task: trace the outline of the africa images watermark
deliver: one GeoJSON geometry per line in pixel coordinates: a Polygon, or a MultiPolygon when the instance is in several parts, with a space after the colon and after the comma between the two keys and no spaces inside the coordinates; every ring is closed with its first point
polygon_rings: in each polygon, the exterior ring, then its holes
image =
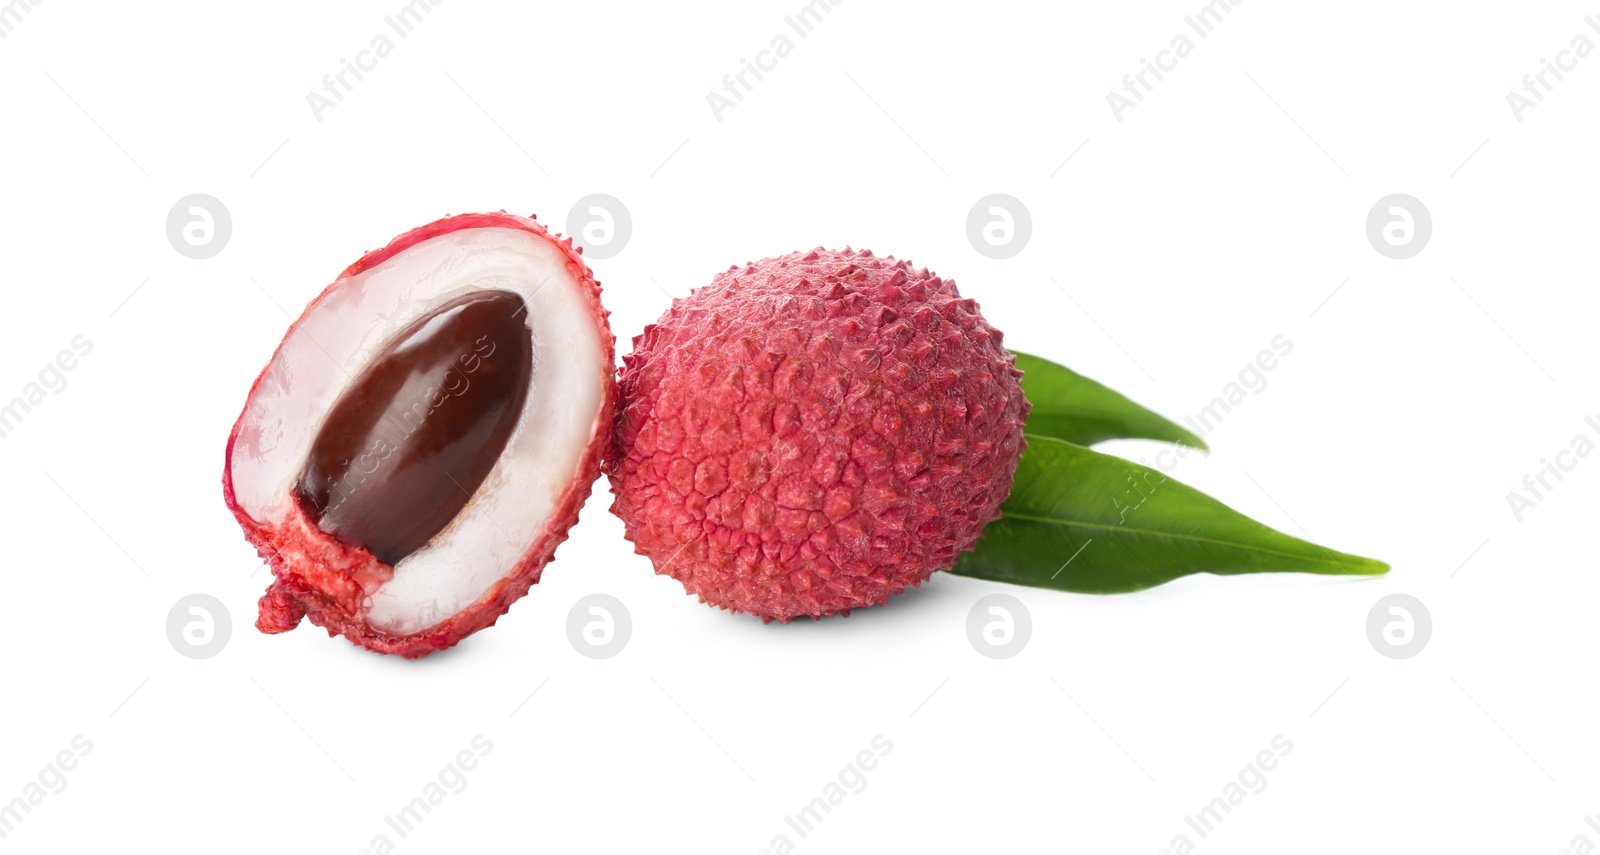
{"type": "MultiPolygon", "coordinates": [[[[1140,57],[1141,70],[1122,76],[1123,92],[1109,90],[1106,99],[1116,121],[1122,122],[1126,111],[1136,107],[1145,100],[1146,95],[1153,93],[1156,85],[1166,79],[1166,74],[1177,70],[1180,61],[1191,54],[1197,45],[1186,32],[1180,30],[1171,39],[1168,47],[1156,53],[1154,61],[1140,57]]],[[[1244,0],[1212,0],[1208,4],[1183,19],[1187,29],[1202,39],[1208,38],[1216,28],[1244,0]]]]}
{"type": "Polygon", "coordinates": [[[321,513],[331,513],[357,492],[362,485],[433,416],[452,399],[462,397],[472,387],[468,375],[477,371],[497,350],[497,344],[486,335],[476,338],[473,351],[461,354],[445,371],[441,382],[427,386],[419,400],[413,401],[397,420],[389,413],[387,425],[395,432],[380,432],[375,430],[366,452],[344,462],[348,467],[330,488],[329,504],[321,513]]]}
{"type": "MultiPolygon", "coordinates": [[[[765,80],[765,73],[773,72],[781,61],[795,49],[796,43],[782,30],[770,38],[768,47],[756,52],[754,61],[741,57],[739,70],[722,76],[722,91],[712,90],[707,92],[706,99],[716,121],[721,122],[725,112],[738,106],[755,89],[755,84],[765,80]]],[[[788,30],[803,40],[844,0],[812,0],[808,4],[783,19],[788,30]]]]}
{"type": "Polygon", "coordinates": [[[460,795],[469,784],[467,773],[477,767],[482,758],[492,752],[494,745],[484,734],[477,734],[470,740],[470,749],[461,749],[451,761],[423,786],[419,794],[395,812],[384,816],[383,821],[388,831],[373,835],[366,849],[360,850],[360,855],[384,855],[394,850],[396,844],[389,836],[390,831],[400,840],[415,832],[428,815],[450,795],[460,795]]]}
{"type": "MultiPolygon", "coordinates": [[[[1549,498],[1559,483],[1596,449],[1596,441],[1587,434],[1580,433],[1573,436],[1566,449],[1556,453],[1553,461],[1546,457],[1541,457],[1539,468],[1532,473],[1525,474],[1521,483],[1524,493],[1513,489],[1506,494],[1506,501],[1516,521],[1522,522],[1525,514],[1549,498]]],[[[1593,435],[1600,438],[1600,419],[1590,414],[1584,420],[1587,427],[1593,435]]]]}
{"type": "Polygon", "coordinates": [[[1586,815],[1582,818],[1588,829],[1595,835],[1593,839],[1586,833],[1581,833],[1573,836],[1569,842],[1568,847],[1560,850],[1556,855],[1589,855],[1598,851],[1595,840],[1600,839],[1600,811],[1592,815],[1586,815]]]}
{"type": "Polygon", "coordinates": [[[43,0],[11,0],[7,2],[0,0],[5,5],[0,5],[0,39],[6,38],[19,26],[29,13],[42,4],[43,0]]]}
{"type": "Polygon", "coordinates": [[[401,40],[408,37],[415,29],[444,0],[413,0],[383,19],[387,31],[381,30],[371,37],[368,47],[356,53],[354,61],[341,57],[339,70],[322,76],[322,93],[312,89],[305,95],[315,121],[322,122],[326,112],[335,108],[354,90],[355,84],[364,81],[367,73],[375,71],[380,62],[392,53],[396,44],[389,36],[390,31],[401,40]]]}
{"type": "MultiPolygon", "coordinates": [[[[1236,379],[1226,384],[1206,406],[1183,418],[1183,422],[1194,434],[1202,438],[1208,437],[1222,421],[1251,397],[1265,391],[1269,383],[1267,375],[1278,367],[1283,359],[1293,352],[1295,343],[1281,332],[1270,340],[1270,349],[1262,348],[1238,373],[1236,379]]],[[[1156,454],[1154,465],[1164,472],[1172,472],[1196,448],[1188,443],[1178,442],[1156,454]]],[[[1148,465],[1149,461],[1141,457],[1139,462],[1148,465]]]]}
{"type": "MultiPolygon", "coordinates": [[[[1225,784],[1220,793],[1192,815],[1183,816],[1183,822],[1198,838],[1203,839],[1213,832],[1250,795],[1260,795],[1268,786],[1267,772],[1276,768],[1281,759],[1292,752],[1294,745],[1283,733],[1272,737],[1269,747],[1258,752],[1250,763],[1240,770],[1236,779],[1225,784]]],[[[1186,855],[1194,850],[1195,842],[1185,833],[1179,833],[1170,840],[1168,847],[1160,850],[1159,855],[1186,855]]]]}
{"type": "MultiPolygon", "coordinates": [[[[1554,61],[1541,57],[1539,71],[1522,76],[1522,93],[1514,89],[1507,92],[1506,99],[1516,121],[1523,122],[1526,112],[1535,108],[1544,101],[1546,96],[1554,91],[1555,84],[1566,80],[1564,72],[1575,71],[1580,61],[1595,51],[1595,44],[1588,34],[1580,31],[1570,39],[1568,47],[1556,53],[1554,61]]],[[[1600,34],[1600,16],[1585,16],[1584,21],[1596,34],[1600,34]]]]}
{"type": "MultiPolygon", "coordinates": [[[[867,772],[876,768],[882,758],[890,754],[894,748],[894,743],[881,733],[871,739],[869,748],[862,748],[838,774],[835,781],[828,782],[818,795],[794,814],[783,817],[784,824],[801,839],[814,832],[827,816],[849,796],[862,794],[868,786],[867,772]]],[[[759,855],[784,855],[794,850],[795,844],[786,831],[773,836],[767,848],[761,850],[759,855]]]]}
{"type": "Polygon", "coordinates": [[[70,342],[70,349],[63,349],[38,372],[37,379],[26,383],[19,394],[7,402],[0,401],[0,439],[4,439],[16,431],[26,416],[30,414],[47,399],[47,394],[58,395],[66,389],[68,384],[66,375],[77,367],[80,359],[93,351],[94,343],[83,334],[78,334],[70,342]]]}
{"type": "Polygon", "coordinates": [[[68,786],[67,772],[74,770],[82,759],[93,751],[94,745],[84,734],[77,734],[70,739],[69,747],[58,751],[52,760],[37,774],[36,778],[23,786],[21,794],[0,805],[0,840],[14,833],[19,825],[50,795],[60,795],[68,786]]]}

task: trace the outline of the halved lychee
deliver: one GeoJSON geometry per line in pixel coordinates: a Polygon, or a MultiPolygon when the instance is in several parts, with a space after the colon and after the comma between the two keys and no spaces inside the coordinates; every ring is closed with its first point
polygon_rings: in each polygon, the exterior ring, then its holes
{"type": "Polygon", "coordinates": [[[371,650],[414,658],[449,646],[494,622],[537,581],[589,494],[610,436],[616,404],[614,345],[597,283],[575,248],[530,218],[501,213],[457,215],[414,230],[358,260],[305,309],[257,380],[229,439],[223,483],[226,502],[276,577],[261,602],[257,628],[270,634],[293,629],[302,617],[371,650]]]}

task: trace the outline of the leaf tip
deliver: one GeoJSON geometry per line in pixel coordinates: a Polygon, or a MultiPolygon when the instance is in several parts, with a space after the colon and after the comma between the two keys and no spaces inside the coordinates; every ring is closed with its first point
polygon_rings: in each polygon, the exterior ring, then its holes
{"type": "Polygon", "coordinates": [[[1349,573],[1353,575],[1363,575],[1376,576],[1385,575],[1390,572],[1391,566],[1387,563],[1377,559],[1354,556],[1349,556],[1347,561],[1341,562],[1349,573]]]}

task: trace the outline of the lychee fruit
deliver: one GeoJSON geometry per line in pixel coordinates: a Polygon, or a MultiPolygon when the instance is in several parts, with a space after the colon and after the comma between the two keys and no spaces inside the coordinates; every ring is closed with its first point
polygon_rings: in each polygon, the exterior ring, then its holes
{"type": "Polygon", "coordinates": [[[614,343],[596,281],[576,250],[532,219],[503,213],[452,216],[404,234],[350,266],[297,319],[255,383],[228,441],[223,484],[226,503],[276,577],[261,601],[257,628],[271,634],[293,629],[303,617],[370,650],[415,658],[449,646],[493,623],[537,581],[591,490],[616,417],[614,343]]]}
{"type": "Polygon", "coordinates": [[[616,446],[606,463],[617,513],[637,551],[708,604],[773,620],[826,616],[877,604],[947,568],[975,543],[1008,494],[1024,443],[1023,426],[1029,407],[1010,353],[970,299],[962,299],[953,283],[891,257],[818,248],[728,269],[671,308],[637,338],[623,365],[616,446]]]}

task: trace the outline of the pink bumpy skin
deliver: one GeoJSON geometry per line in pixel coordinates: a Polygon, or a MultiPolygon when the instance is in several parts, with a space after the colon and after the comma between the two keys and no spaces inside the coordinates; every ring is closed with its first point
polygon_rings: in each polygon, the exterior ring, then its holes
{"type": "Polygon", "coordinates": [[[637,551],[708,604],[785,623],[798,616],[822,617],[884,602],[910,585],[915,587],[971,549],[1011,489],[1028,410],[1012,355],[1001,346],[1001,336],[951,282],[891,257],[818,249],[728,269],[647,327],[624,362],[616,448],[607,463],[617,513],[637,551]]]}
{"type": "Polygon", "coordinates": [[[598,475],[615,418],[617,396],[614,369],[614,342],[600,298],[601,288],[569,239],[552,234],[533,219],[503,212],[449,216],[397,237],[385,247],[368,253],[348,268],[313,301],[289,329],[273,360],[254,383],[243,413],[229,437],[223,481],[224,499],[250,542],[271,567],[275,579],[259,602],[258,630],[271,634],[292,630],[304,619],[371,651],[414,659],[453,646],[466,636],[490,626],[533,586],[574,522],[598,475]],[[552,244],[570,276],[575,279],[598,327],[604,367],[592,380],[603,393],[590,440],[569,483],[560,492],[546,521],[518,560],[475,603],[418,632],[388,634],[366,623],[364,601],[393,577],[395,571],[361,547],[347,544],[320,530],[292,501],[285,519],[259,520],[243,509],[236,493],[236,445],[242,453],[269,440],[246,426],[246,416],[274,362],[306,318],[352,278],[425,241],[463,229],[520,229],[552,244]]]}

